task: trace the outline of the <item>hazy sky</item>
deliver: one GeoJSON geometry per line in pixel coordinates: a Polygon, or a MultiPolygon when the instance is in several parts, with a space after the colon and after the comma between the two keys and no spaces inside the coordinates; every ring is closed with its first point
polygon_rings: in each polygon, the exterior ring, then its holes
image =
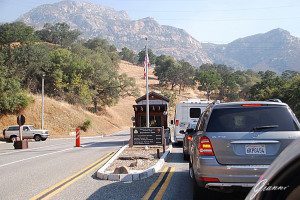
{"type": "MultiPolygon", "coordinates": [[[[85,0],[87,1],[115,8],[117,10],[125,10],[132,19],[138,19],[150,16],[157,20],[160,24],[169,25],[185,29],[189,33],[201,42],[228,43],[235,39],[258,33],[266,32],[275,28],[282,28],[290,31],[292,35],[300,37],[300,0],[206,0],[85,0]]],[[[60,0],[0,0],[0,22],[10,22],[16,20],[20,15],[41,4],[57,2],[60,0]]]]}

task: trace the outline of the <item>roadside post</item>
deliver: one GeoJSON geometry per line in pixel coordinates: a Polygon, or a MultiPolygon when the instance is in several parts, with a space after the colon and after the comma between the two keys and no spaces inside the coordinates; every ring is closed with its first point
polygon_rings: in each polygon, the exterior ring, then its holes
{"type": "Polygon", "coordinates": [[[80,129],[78,126],[76,129],[76,142],[75,147],[81,147],[80,142],[80,129]]]}
{"type": "Polygon", "coordinates": [[[19,115],[17,118],[17,123],[19,126],[19,136],[20,140],[15,141],[13,145],[14,145],[15,149],[27,149],[28,147],[28,140],[23,140],[23,126],[25,123],[25,116],[23,115],[19,115]]]}

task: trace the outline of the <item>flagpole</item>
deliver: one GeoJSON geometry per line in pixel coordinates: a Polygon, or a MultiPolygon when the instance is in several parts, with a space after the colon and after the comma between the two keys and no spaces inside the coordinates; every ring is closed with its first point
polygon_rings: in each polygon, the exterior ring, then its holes
{"type": "Polygon", "coordinates": [[[145,53],[146,56],[145,56],[148,60],[146,62],[146,125],[148,129],[149,127],[149,90],[148,75],[149,60],[148,53],[147,43],[148,43],[147,37],[144,39],[146,40],[145,53]]]}

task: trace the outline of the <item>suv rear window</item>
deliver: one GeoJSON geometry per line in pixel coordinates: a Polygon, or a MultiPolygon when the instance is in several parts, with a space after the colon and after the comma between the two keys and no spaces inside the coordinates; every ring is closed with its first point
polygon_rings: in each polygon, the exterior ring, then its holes
{"type": "Polygon", "coordinates": [[[273,128],[262,129],[260,130],[275,131],[298,131],[299,129],[298,125],[297,125],[287,107],[274,107],[264,106],[266,107],[232,108],[222,108],[213,110],[209,120],[206,132],[248,132],[253,130],[258,127],[270,126],[273,128]]]}
{"type": "Polygon", "coordinates": [[[190,108],[190,118],[199,118],[201,114],[201,109],[199,108],[190,108]]]}

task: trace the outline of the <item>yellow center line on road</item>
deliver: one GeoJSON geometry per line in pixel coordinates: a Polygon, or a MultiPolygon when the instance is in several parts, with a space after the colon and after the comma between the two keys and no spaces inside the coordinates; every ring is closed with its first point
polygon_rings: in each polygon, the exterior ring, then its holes
{"type": "Polygon", "coordinates": [[[30,199],[32,200],[49,199],[62,191],[77,181],[85,175],[94,170],[101,165],[101,166],[105,164],[115,153],[116,152],[110,152],[95,162],[83,169],[77,173],[71,176],[66,178],[58,183],[52,186],[33,197],[30,199]]]}
{"type": "Polygon", "coordinates": [[[157,200],[161,200],[170,182],[175,170],[175,167],[165,167],[156,181],[151,185],[149,189],[146,193],[142,199],[145,200],[153,199],[157,200]]]}
{"type": "Polygon", "coordinates": [[[154,199],[155,200],[161,200],[170,182],[175,170],[175,167],[172,167],[168,175],[168,176],[165,181],[161,187],[159,191],[154,199]]]}
{"type": "Polygon", "coordinates": [[[156,181],[151,185],[149,189],[143,197],[142,199],[144,200],[148,200],[149,199],[151,195],[158,186],[160,182],[161,182],[167,171],[168,167],[165,167],[156,181]]]}

